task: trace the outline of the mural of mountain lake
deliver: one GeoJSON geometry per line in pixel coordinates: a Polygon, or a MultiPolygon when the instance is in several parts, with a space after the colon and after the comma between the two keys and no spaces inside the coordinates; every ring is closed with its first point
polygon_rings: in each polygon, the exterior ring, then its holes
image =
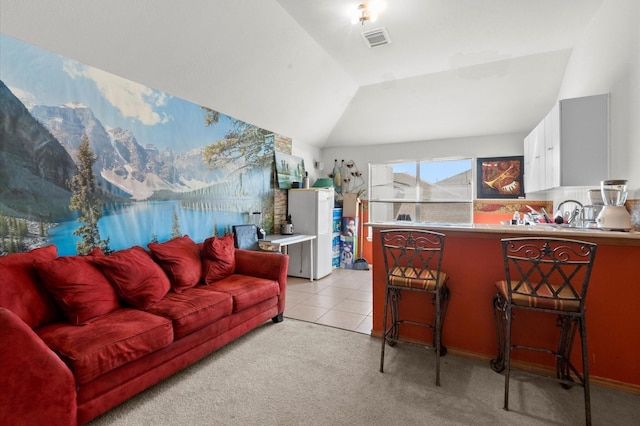
{"type": "MultiPolygon", "coordinates": [[[[114,209],[105,213],[98,223],[101,239],[109,238],[109,246],[113,251],[128,248],[134,245],[145,247],[155,234],[158,241],[163,242],[171,238],[174,211],[176,212],[181,235],[187,235],[196,242],[200,242],[214,234],[213,229],[216,225],[218,235],[222,235],[225,229],[230,229],[232,225],[247,223],[247,214],[240,212],[229,212],[205,210],[196,210],[182,207],[179,201],[165,201],[161,202],[139,202],[114,209]]],[[[74,221],[64,222],[49,230],[49,243],[57,245],[59,256],[76,255],[76,243],[81,239],[71,233],[78,228],[79,222],[74,221]]]]}

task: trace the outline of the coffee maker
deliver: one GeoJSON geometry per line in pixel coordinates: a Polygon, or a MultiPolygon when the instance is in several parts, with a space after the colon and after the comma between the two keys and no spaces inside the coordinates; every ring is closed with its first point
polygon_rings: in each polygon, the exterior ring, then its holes
{"type": "Polygon", "coordinates": [[[631,217],[625,206],[627,195],[627,180],[605,180],[601,182],[601,192],[604,205],[601,210],[596,219],[598,228],[605,230],[618,231],[629,231],[632,227],[632,222],[631,217]]]}
{"type": "Polygon", "coordinates": [[[582,227],[587,228],[597,228],[598,226],[596,220],[602,209],[604,205],[601,189],[600,188],[594,189],[588,189],[588,196],[591,204],[584,205],[581,212],[582,227]]]}

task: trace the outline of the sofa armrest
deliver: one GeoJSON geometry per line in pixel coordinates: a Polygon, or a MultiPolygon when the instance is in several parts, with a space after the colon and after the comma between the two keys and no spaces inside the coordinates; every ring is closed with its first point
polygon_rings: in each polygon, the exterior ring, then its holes
{"type": "Polygon", "coordinates": [[[51,351],[35,332],[9,309],[0,308],[0,424],[6,425],[17,424],[34,424],[76,425],[77,401],[75,380],[71,371],[55,353],[51,351]]]}
{"type": "Polygon", "coordinates": [[[235,251],[235,258],[236,264],[235,273],[261,278],[274,280],[278,282],[280,287],[280,293],[278,307],[278,314],[284,312],[289,259],[288,255],[278,253],[237,249],[235,251]]]}

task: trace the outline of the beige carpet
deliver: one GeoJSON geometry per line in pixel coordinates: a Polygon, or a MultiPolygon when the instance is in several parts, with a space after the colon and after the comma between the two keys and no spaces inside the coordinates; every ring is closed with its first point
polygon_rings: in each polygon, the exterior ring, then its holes
{"type": "MultiPolygon", "coordinates": [[[[485,363],[449,355],[442,359],[441,388],[434,385],[434,353],[419,346],[401,343],[385,352],[385,374],[379,373],[380,341],[367,335],[289,319],[279,324],[267,323],[195,364],[95,419],[91,425],[421,425],[584,425],[583,393],[581,388],[565,390],[555,383],[524,375],[511,381],[511,412],[502,409],[504,379],[485,363]]],[[[632,425],[640,419],[640,396],[592,386],[592,412],[594,425],[632,425]]]]}

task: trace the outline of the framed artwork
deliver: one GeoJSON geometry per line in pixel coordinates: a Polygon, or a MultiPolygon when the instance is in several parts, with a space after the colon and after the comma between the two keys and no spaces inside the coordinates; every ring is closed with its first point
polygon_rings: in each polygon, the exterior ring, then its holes
{"type": "Polygon", "coordinates": [[[290,189],[292,186],[292,182],[302,182],[305,172],[304,160],[303,158],[275,151],[275,163],[277,176],[278,186],[281,189],[290,189]]]}
{"type": "Polygon", "coordinates": [[[525,196],[523,180],[524,170],[524,156],[512,156],[508,157],[477,158],[477,198],[517,198],[525,196]]]}

